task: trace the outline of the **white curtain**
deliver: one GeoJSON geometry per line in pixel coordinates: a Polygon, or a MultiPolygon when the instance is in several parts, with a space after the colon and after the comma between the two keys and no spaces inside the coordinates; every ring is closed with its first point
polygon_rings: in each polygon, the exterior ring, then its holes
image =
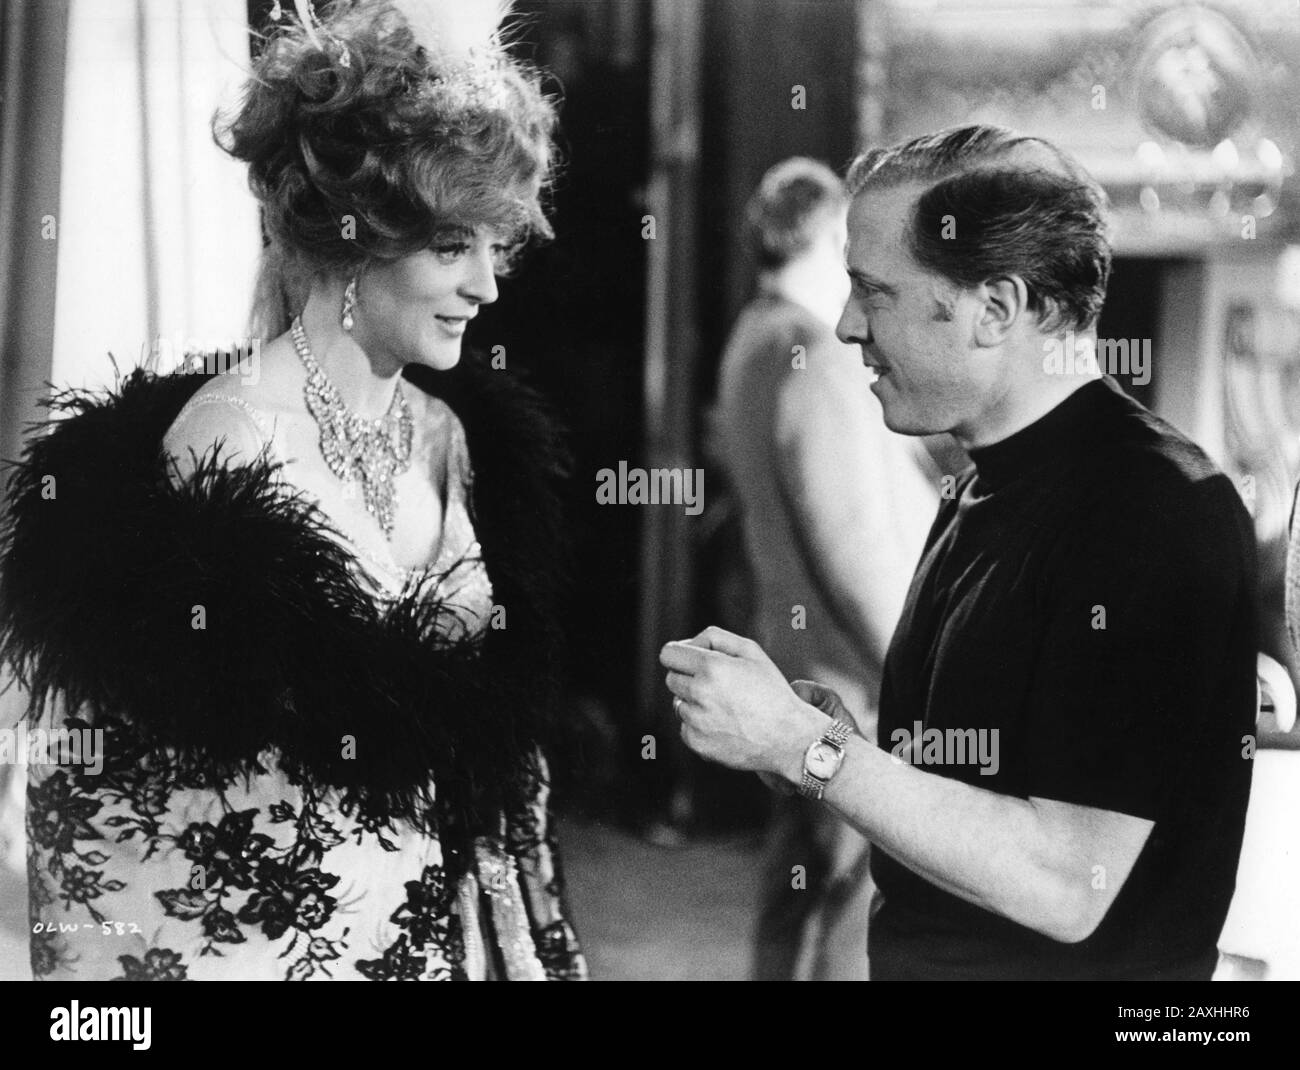
{"type": "MultiPolygon", "coordinates": [[[[33,383],[47,378],[57,385],[102,386],[114,381],[110,351],[124,372],[153,349],[179,358],[187,347],[240,341],[246,329],[260,247],[259,217],[241,165],[225,156],[212,141],[209,122],[216,107],[233,102],[250,65],[244,0],[70,0],[56,241],[57,247],[52,368],[31,367],[33,383]]],[[[21,869],[23,857],[22,767],[0,768],[0,869],[21,869]]],[[[27,976],[24,951],[0,930],[0,981],[27,976]]],[[[0,727],[12,726],[26,702],[16,686],[0,697],[0,727]]],[[[6,353],[3,358],[43,362],[47,353],[6,353]]],[[[0,672],[0,690],[10,681],[0,672]]]]}
{"type": "Polygon", "coordinates": [[[245,334],[260,246],[257,212],[242,165],[226,156],[213,142],[210,123],[215,109],[233,103],[250,66],[245,0],[72,0],[69,20],[52,380],[59,385],[102,385],[113,381],[110,351],[124,370],[134,366],[153,348],[179,359],[186,347],[237,341],[245,334]]]}

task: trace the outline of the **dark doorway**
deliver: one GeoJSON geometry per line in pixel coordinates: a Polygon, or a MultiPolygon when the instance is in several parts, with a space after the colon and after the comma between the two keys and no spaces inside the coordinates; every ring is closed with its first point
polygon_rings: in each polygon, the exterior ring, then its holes
{"type": "MultiPolygon", "coordinates": [[[[1158,357],[1160,352],[1159,323],[1161,286],[1164,273],[1180,261],[1162,258],[1116,257],[1106,299],[1098,326],[1098,339],[1127,340],[1128,374],[1121,370],[1103,369],[1112,372],[1117,382],[1133,397],[1148,408],[1153,406],[1159,369],[1158,357]],[[1138,348],[1145,354],[1145,364],[1139,363],[1138,348]]],[[[1122,356],[1126,351],[1122,348],[1118,352],[1122,356]]]]}

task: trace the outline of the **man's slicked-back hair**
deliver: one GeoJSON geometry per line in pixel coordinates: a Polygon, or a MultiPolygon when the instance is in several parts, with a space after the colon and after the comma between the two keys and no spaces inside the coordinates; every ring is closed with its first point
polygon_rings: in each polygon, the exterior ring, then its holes
{"type": "Polygon", "coordinates": [[[1031,307],[1044,331],[1085,330],[1095,325],[1104,300],[1112,258],[1105,220],[1106,196],[1101,187],[1076,161],[1048,142],[993,125],[968,125],[926,135],[886,148],[871,148],[852,161],[846,180],[851,197],[870,190],[916,184],[924,187],[912,207],[909,250],[920,265],[965,288],[1013,275],[1024,279],[1031,307]]]}

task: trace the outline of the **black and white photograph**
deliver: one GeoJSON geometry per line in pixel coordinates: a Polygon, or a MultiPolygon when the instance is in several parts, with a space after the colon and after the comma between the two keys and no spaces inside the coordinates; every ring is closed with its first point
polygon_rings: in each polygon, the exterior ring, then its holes
{"type": "MultiPolygon", "coordinates": [[[[1218,983],[1300,981],[1300,0],[0,0],[0,979],[24,1004],[35,1043],[92,1042],[159,1052],[198,1022],[196,1004],[105,981],[853,981],[880,1026],[921,996],[1008,1021],[1007,983],[1086,1050],[1247,1047],[1284,1027],[1280,990],[1218,983]]],[[[354,988],[301,1011],[386,1004],[354,988]]],[[[544,1012],[556,1026],[588,1001],[568,996],[544,1012]]]]}

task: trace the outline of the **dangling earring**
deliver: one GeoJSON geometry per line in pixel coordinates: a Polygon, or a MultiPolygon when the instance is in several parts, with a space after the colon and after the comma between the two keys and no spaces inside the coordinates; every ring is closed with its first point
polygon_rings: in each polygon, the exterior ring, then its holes
{"type": "Polygon", "coordinates": [[[342,304],[341,325],[344,330],[350,332],[354,326],[354,317],[353,313],[356,300],[356,289],[357,281],[354,275],[346,287],[342,304]]]}

